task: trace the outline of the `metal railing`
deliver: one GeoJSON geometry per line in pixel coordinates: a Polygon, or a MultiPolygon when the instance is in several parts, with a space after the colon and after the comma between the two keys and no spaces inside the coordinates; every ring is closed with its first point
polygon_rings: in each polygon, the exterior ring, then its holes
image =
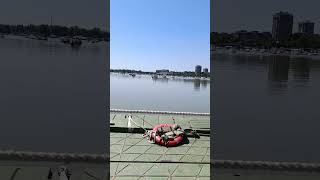
{"type": "Polygon", "coordinates": [[[145,110],[135,110],[119,109],[110,109],[110,112],[114,112],[131,113],[142,113],[159,114],[166,114],[183,115],[188,115],[205,116],[210,116],[210,113],[206,113],[190,112],[183,112],[167,111],[161,111],[145,110]]]}
{"type": "Polygon", "coordinates": [[[15,151],[11,150],[9,151],[0,151],[0,160],[21,160],[42,161],[61,161],[72,162],[77,161],[75,162],[103,163],[107,163],[109,159],[109,156],[105,154],[98,154],[78,153],[65,153],[45,152],[37,152],[19,151],[15,151]]]}

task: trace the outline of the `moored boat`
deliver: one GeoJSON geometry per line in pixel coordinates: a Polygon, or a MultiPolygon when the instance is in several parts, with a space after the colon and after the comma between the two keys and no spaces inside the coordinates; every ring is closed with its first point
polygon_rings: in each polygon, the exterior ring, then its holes
{"type": "Polygon", "coordinates": [[[75,38],[71,38],[70,43],[71,46],[74,47],[80,47],[82,43],[81,39],[76,37],[75,38]]]}

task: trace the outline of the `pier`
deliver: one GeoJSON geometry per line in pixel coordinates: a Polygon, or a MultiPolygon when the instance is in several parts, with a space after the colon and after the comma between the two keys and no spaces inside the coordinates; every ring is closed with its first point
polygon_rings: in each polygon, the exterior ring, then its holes
{"type": "Polygon", "coordinates": [[[127,178],[136,179],[154,179],[165,178],[172,179],[183,178],[210,179],[210,113],[204,113],[177,112],[161,111],[133,110],[126,110],[112,109],[110,112],[110,168],[110,179],[123,179],[127,178]],[[183,128],[196,129],[200,135],[199,139],[188,137],[188,143],[177,147],[171,147],[169,148],[148,142],[148,140],[142,136],[144,130],[152,129],[156,125],[161,123],[178,124],[183,128]],[[124,117],[131,115],[133,120],[140,127],[134,126],[128,129],[128,120],[124,117]]]}

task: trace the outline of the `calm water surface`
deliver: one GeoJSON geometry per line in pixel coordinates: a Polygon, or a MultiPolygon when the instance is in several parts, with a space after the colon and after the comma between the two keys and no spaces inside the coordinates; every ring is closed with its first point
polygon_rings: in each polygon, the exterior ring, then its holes
{"type": "Polygon", "coordinates": [[[148,75],[138,75],[134,77],[125,74],[111,73],[110,78],[110,96],[111,100],[110,104],[111,108],[122,109],[135,109],[150,110],[171,111],[194,112],[210,112],[210,81],[204,80],[173,78],[165,78],[153,79],[148,75]]]}
{"type": "Polygon", "coordinates": [[[320,125],[320,61],[305,59],[292,59],[288,57],[272,57],[217,55],[211,55],[214,69],[214,86],[213,93],[214,121],[214,129],[216,136],[214,139],[215,159],[259,160],[290,161],[315,161],[320,162],[320,146],[319,141],[320,133],[319,129],[320,125]]]}
{"type": "Polygon", "coordinates": [[[0,117],[1,121],[0,130],[0,149],[8,149],[33,151],[105,153],[106,141],[105,126],[106,126],[105,103],[105,87],[106,77],[104,69],[107,52],[106,44],[86,45],[77,50],[70,47],[59,43],[43,41],[11,39],[0,39],[0,80],[1,84],[0,93],[0,117]]]}

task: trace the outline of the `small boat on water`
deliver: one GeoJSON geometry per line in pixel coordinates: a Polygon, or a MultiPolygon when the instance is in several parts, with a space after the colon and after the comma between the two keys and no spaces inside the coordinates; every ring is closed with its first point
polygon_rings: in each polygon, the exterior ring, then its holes
{"type": "Polygon", "coordinates": [[[80,38],[71,38],[70,43],[71,46],[74,47],[80,47],[82,43],[82,42],[80,38]]]}
{"type": "Polygon", "coordinates": [[[63,37],[62,39],[61,37],[61,42],[65,44],[70,44],[72,48],[73,47],[80,47],[82,44],[82,40],[80,38],[76,37],[68,38],[70,37],[63,37]]]}
{"type": "Polygon", "coordinates": [[[94,39],[89,42],[93,43],[98,43],[100,41],[98,39],[94,39]]]}
{"type": "Polygon", "coordinates": [[[132,75],[130,76],[135,77],[137,75],[133,73],[129,73],[129,75],[132,75]]]}
{"type": "Polygon", "coordinates": [[[66,44],[70,43],[70,38],[64,37],[62,39],[61,37],[61,42],[66,44]]]}
{"type": "Polygon", "coordinates": [[[38,35],[37,40],[48,40],[48,38],[44,36],[39,36],[38,35]]]}
{"type": "Polygon", "coordinates": [[[32,39],[36,39],[37,37],[33,35],[29,35],[28,37],[27,35],[27,38],[32,39]]]}
{"type": "Polygon", "coordinates": [[[49,37],[52,38],[57,38],[59,36],[52,34],[50,34],[49,37]]]}

